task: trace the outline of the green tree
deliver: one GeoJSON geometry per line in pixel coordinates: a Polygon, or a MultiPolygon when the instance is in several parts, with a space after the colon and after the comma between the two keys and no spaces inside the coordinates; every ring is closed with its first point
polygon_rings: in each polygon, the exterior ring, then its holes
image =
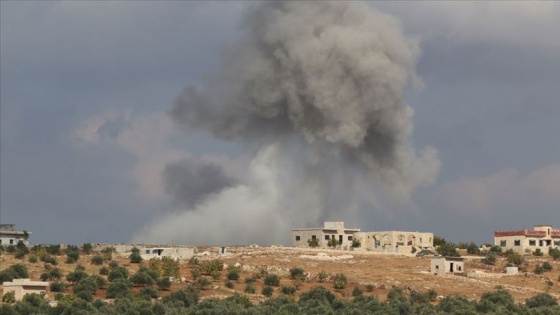
{"type": "Polygon", "coordinates": [[[73,263],[77,262],[79,258],[80,252],[78,247],[74,245],[68,245],[66,249],[66,263],[70,264],[73,263]]]}
{"type": "Polygon", "coordinates": [[[125,279],[119,278],[110,283],[106,291],[106,298],[114,298],[112,299],[121,298],[130,298],[132,295],[132,285],[129,281],[125,279]]]}
{"type": "Polygon", "coordinates": [[[274,274],[270,274],[266,276],[264,280],[264,284],[270,286],[279,286],[280,284],[280,278],[278,275],[274,274]]]}
{"type": "Polygon", "coordinates": [[[265,297],[269,297],[272,296],[273,292],[273,288],[270,286],[264,286],[262,290],[262,295],[267,296],[265,297]]]}
{"type": "Polygon", "coordinates": [[[347,282],[348,282],[346,277],[343,273],[339,273],[335,275],[333,280],[334,282],[334,288],[337,290],[341,290],[347,287],[347,282]]]}
{"type": "Polygon", "coordinates": [[[436,248],[436,250],[439,254],[443,256],[454,257],[460,257],[460,255],[456,248],[456,245],[452,243],[443,243],[436,248]]]}
{"type": "Polygon", "coordinates": [[[129,256],[130,262],[133,263],[141,263],[143,260],[143,258],[141,257],[139,249],[135,247],[132,248],[132,252],[129,256]]]}
{"type": "Polygon", "coordinates": [[[84,243],[82,246],[82,252],[87,255],[91,254],[93,249],[93,245],[90,243],[84,243]]]}

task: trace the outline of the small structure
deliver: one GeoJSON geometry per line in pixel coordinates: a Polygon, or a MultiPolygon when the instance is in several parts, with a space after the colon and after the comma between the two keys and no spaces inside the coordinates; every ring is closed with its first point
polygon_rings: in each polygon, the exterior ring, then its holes
{"type": "Polygon", "coordinates": [[[33,293],[40,294],[42,293],[45,294],[49,285],[49,282],[37,281],[32,281],[26,278],[27,279],[15,279],[11,282],[3,282],[4,293],[13,292],[15,297],[15,301],[21,301],[24,295],[33,293]]]}
{"type": "Polygon", "coordinates": [[[433,233],[423,232],[392,231],[362,232],[356,228],[344,228],[344,222],[324,222],[323,228],[300,228],[292,230],[292,247],[310,247],[327,248],[332,245],[334,240],[339,248],[346,249],[350,249],[354,241],[361,245],[353,250],[361,250],[377,252],[396,253],[410,254],[415,253],[424,249],[433,249],[433,233]]]}
{"type": "Polygon", "coordinates": [[[352,243],[354,233],[359,232],[361,229],[350,229],[344,227],[344,222],[324,222],[323,228],[301,228],[292,230],[292,247],[308,247],[327,248],[335,242],[336,242],[336,246],[346,247],[350,247],[352,243]]]}
{"type": "Polygon", "coordinates": [[[21,240],[25,245],[29,245],[29,237],[32,233],[28,231],[17,231],[15,228],[15,224],[0,224],[0,245],[17,245],[21,240]]]}
{"type": "Polygon", "coordinates": [[[144,248],[140,249],[140,254],[143,259],[148,260],[153,258],[160,259],[165,256],[165,257],[169,257],[175,259],[183,259],[190,258],[194,255],[194,251],[192,248],[178,247],[155,247],[151,248],[144,248]]]}
{"type": "Polygon", "coordinates": [[[510,249],[520,254],[535,252],[536,249],[540,249],[543,253],[547,254],[549,248],[560,248],[560,230],[555,230],[549,225],[536,225],[533,230],[523,229],[525,230],[499,231],[494,231],[494,244],[501,247],[503,252],[510,249]]]}
{"type": "Polygon", "coordinates": [[[432,258],[431,263],[431,272],[436,275],[449,273],[454,274],[460,274],[465,273],[464,263],[464,259],[460,257],[438,257],[436,258],[432,258]]]}
{"type": "Polygon", "coordinates": [[[506,274],[509,275],[517,275],[519,271],[518,267],[506,267],[506,274]]]}

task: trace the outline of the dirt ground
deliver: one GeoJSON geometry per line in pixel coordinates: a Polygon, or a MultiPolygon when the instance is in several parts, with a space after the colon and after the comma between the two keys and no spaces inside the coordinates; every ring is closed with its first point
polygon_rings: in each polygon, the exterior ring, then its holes
{"type": "MultiPolygon", "coordinates": [[[[225,285],[227,271],[224,269],[219,280],[213,280],[208,289],[202,290],[202,298],[224,298],[237,292],[243,293],[246,286],[245,279],[261,274],[263,270],[279,275],[281,280],[280,286],[274,289],[273,297],[281,295],[281,286],[294,286],[289,274],[289,269],[298,267],[306,271],[306,280],[298,289],[294,296],[296,300],[300,293],[318,286],[324,286],[334,292],[332,275],[342,273],[346,275],[349,283],[344,290],[335,291],[340,299],[351,299],[353,289],[357,286],[367,295],[375,295],[381,300],[385,300],[389,291],[394,287],[402,288],[406,293],[410,290],[423,291],[434,289],[440,298],[452,295],[459,295],[471,299],[479,299],[484,292],[500,289],[507,289],[518,302],[522,302],[527,298],[542,292],[546,292],[560,299],[560,263],[547,257],[524,257],[529,261],[526,271],[514,276],[508,276],[503,271],[506,264],[505,258],[499,257],[495,266],[487,266],[480,263],[481,256],[464,256],[466,275],[434,275],[430,273],[430,257],[417,257],[354,251],[343,251],[320,249],[302,249],[286,247],[262,247],[253,245],[242,247],[228,247],[226,255],[218,255],[218,247],[196,247],[196,256],[199,261],[219,259],[226,265],[238,265],[242,270],[239,280],[233,281],[234,289],[227,289],[225,285]],[[532,272],[536,264],[548,260],[553,266],[553,270],[537,276],[532,272]],[[323,271],[332,276],[325,282],[320,282],[316,276],[323,271]]],[[[30,263],[26,257],[23,261],[16,259],[11,255],[1,254],[0,259],[0,271],[15,263],[23,263],[28,267],[31,280],[39,280],[44,270],[44,262],[30,263]]],[[[170,291],[161,291],[161,297],[174,292],[194,283],[187,259],[180,261],[180,276],[174,280],[170,291]]],[[[113,254],[114,259],[128,268],[132,276],[142,264],[131,264],[126,254],[113,254]]],[[[101,267],[90,264],[91,256],[81,255],[78,263],[82,264],[90,274],[98,274],[101,267]]],[[[260,294],[264,285],[262,277],[255,282],[256,294],[249,294],[250,299],[256,302],[266,299],[260,294]]],[[[77,264],[64,264],[65,256],[60,256],[58,266],[64,274],[74,271],[77,264]]],[[[105,294],[104,290],[99,290],[95,295],[102,299],[105,294]]],[[[142,289],[136,286],[135,291],[142,289]]],[[[68,293],[73,289],[69,286],[68,293]]]]}

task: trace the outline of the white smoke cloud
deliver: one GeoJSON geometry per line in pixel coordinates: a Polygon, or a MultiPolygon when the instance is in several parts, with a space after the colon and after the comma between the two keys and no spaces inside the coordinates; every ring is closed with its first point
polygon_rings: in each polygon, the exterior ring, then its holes
{"type": "Polygon", "coordinates": [[[241,184],[228,188],[196,205],[152,223],[136,236],[137,241],[175,242],[180,241],[201,244],[240,243],[272,243],[285,239],[292,225],[315,224],[324,219],[355,220],[357,212],[365,205],[374,205],[380,182],[384,191],[407,203],[415,187],[432,184],[439,170],[440,162],[434,149],[428,148],[419,157],[410,144],[412,110],[404,101],[404,90],[407,84],[418,82],[414,69],[419,53],[418,42],[404,36],[398,21],[359,2],[265,2],[252,8],[246,17],[242,38],[224,51],[222,70],[211,76],[202,89],[191,86],[186,87],[177,100],[171,112],[173,119],[190,130],[198,129],[206,131],[221,139],[238,141],[260,147],[245,177],[240,178],[241,184]],[[362,193],[370,191],[366,198],[362,193]]]}

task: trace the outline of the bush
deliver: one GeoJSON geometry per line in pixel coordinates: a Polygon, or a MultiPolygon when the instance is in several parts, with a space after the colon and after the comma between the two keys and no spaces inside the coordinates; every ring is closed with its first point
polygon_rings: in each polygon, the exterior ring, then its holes
{"type": "Polygon", "coordinates": [[[228,280],[226,281],[225,282],[225,287],[231,289],[235,288],[234,287],[234,283],[232,281],[228,280]]]}
{"type": "Polygon", "coordinates": [[[328,279],[329,275],[330,274],[326,273],[323,269],[322,271],[318,273],[317,277],[319,281],[319,282],[323,283],[328,279]]]}
{"type": "Polygon", "coordinates": [[[552,266],[548,261],[544,261],[542,265],[543,271],[550,271],[552,270],[552,266]]]}
{"type": "Polygon", "coordinates": [[[251,283],[249,284],[247,284],[244,291],[245,293],[254,294],[255,294],[256,290],[254,285],[251,283]]]}
{"type": "Polygon", "coordinates": [[[32,263],[37,263],[38,261],[37,257],[35,256],[30,256],[28,259],[29,262],[32,263]]]}
{"type": "Polygon", "coordinates": [[[366,292],[373,292],[375,288],[375,285],[371,284],[367,284],[366,287],[366,292]]]}
{"type": "Polygon", "coordinates": [[[52,255],[59,256],[61,255],[61,245],[59,244],[51,244],[46,247],[46,251],[50,254],[52,255]]]}
{"type": "Polygon", "coordinates": [[[108,275],[109,273],[109,269],[107,267],[103,267],[99,270],[99,274],[102,275],[108,275]]]}
{"type": "Polygon", "coordinates": [[[18,250],[15,255],[15,258],[18,259],[23,259],[25,257],[26,253],[22,251],[20,251],[18,250]]]}
{"type": "Polygon", "coordinates": [[[77,262],[79,258],[80,252],[78,247],[73,245],[69,245],[66,249],[66,255],[67,257],[65,262],[69,264],[77,262]]]}
{"type": "Polygon", "coordinates": [[[130,278],[131,282],[136,285],[147,285],[149,286],[155,283],[155,279],[150,276],[146,271],[138,271],[138,272],[130,278]]]}
{"type": "Polygon", "coordinates": [[[281,289],[282,294],[289,295],[293,295],[296,291],[296,287],[290,286],[282,286],[281,289]]]}
{"type": "Polygon", "coordinates": [[[82,246],[82,252],[87,255],[91,254],[91,253],[93,249],[93,247],[91,243],[84,243],[82,246]]]}
{"type": "Polygon", "coordinates": [[[65,284],[61,282],[54,282],[50,284],[50,291],[53,292],[65,292],[66,288],[65,284]]]}
{"type": "Polygon", "coordinates": [[[290,276],[291,279],[295,279],[299,277],[305,277],[305,273],[303,269],[301,268],[293,268],[289,270],[290,276]]]}
{"type": "Polygon", "coordinates": [[[157,280],[157,284],[160,290],[169,290],[171,286],[171,282],[169,278],[170,277],[163,277],[157,280]]]}
{"type": "Polygon", "coordinates": [[[251,284],[256,282],[256,278],[254,277],[249,277],[245,279],[245,283],[247,284],[251,284]]]}
{"type": "Polygon", "coordinates": [[[512,251],[509,251],[506,253],[507,257],[507,261],[512,264],[518,267],[522,265],[525,261],[524,257],[521,255],[517,253],[512,251]]]}
{"type": "Polygon", "coordinates": [[[25,265],[19,264],[14,264],[4,270],[0,272],[0,282],[12,281],[14,279],[28,278],[29,276],[28,271],[25,265]]]}
{"type": "Polygon", "coordinates": [[[58,263],[57,259],[55,257],[48,255],[42,255],[44,256],[40,256],[40,260],[46,263],[52,264],[53,265],[57,265],[58,263]]]}
{"type": "Polygon", "coordinates": [[[223,270],[223,261],[222,261],[218,259],[213,259],[215,260],[210,260],[201,262],[199,266],[201,273],[207,275],[211,275],[213,271],[214,272],[217,271],[219,272],[223,270]]]}
{"type": "Polygon", "coordinates": [[[184,307],[189,307],[193,306],[197,304],[200,296],[199,292],[192,287],[188,287],[186,290],[178,291],[174,292],[168,296],[163,299],[164,304],[174,304],[177,302],[184,307]]]}
{"type": "Polygon", "coordinates": [[[97,291],[98,287],[97,279],[93,277],[87,277],[82,279],[75,285],[73,289],[75,294],[80,298],[86,301],[90,302],[93,300],[93,296],[96,291],[97,291]]]}
{"type": "Polygon", "coordinates": [[[127,279],[128,277],[128,270],[126,267],[120,266],[118,266],[113,268],[109,271],[108,278],[109,281],[112,282],[118,279],[127,279]]]}
{"type": "Polygon", "coordinates": [[[6,293],[2,296],[2,302],[5,303],[14,303],[16,302],[15,297],[15,293],[12,291],[10,291],[6,293]]]}
{"type": "Polygon", "coordinates": [[[265,296],[268,297],[272,296],[273,292],[273,288],[270,286],[264,286],[261,293],[265,296]]]}
{"type": "Polygon", "coordinates": [[[554,260],[558,260],[560,257],[560,249],[556,248],[555,249],[551,248],[549,248],[549,255],[553,257],[554,260]]]}
{"type": "Polygon", "coordinates": [[[334,238],[332,238],[328,241],[327,246],[335,248],[333,247],[335,247],[341,244],[334,238]]]}
{"type": "Polygon", "coordinates": [[[131,249],[131,253],[129,256],[130,262],[133,263],[141,263],[143,259],[140,254],[140,250],[136,247],[134,247],[131,249]]]}
{"type": "Polygon", "coordinates": [[[533,252],[533,256],[543,256],[543,252],[538,248],[533,252]]]}
{"type": "Polygon", "coordinates": [[[480,254],[480,248],[474,243],[472,242],[468,244],[466,248],[467,249],[467,253],[472,255],[475,254],[477,255],[480,254]]]}
{"type": "Polygon", "coordinates": [[[211,284],[211,282],[206,278],[199,278],[196,283],[198,288],[201,290],[204,290],[208,288],[211,284]]]}
{"type": "Polygon", "coordinates": [[[54,268],[48,271],[49,272],[42,273],[40,277],[41,281],[57,280],[62,278],[62,274],[59,268],[54,268]]]}
{"type": "Polygon", "coordinates": [[[316,239],[308,239],[308,246],[312,248],[318,247],[319,245],[319,241],[316,239]]]}
{"type": "Polygon", "coordinates": [[[105,261],[111,261],[112,259],[112,253],[116,252],[116,249],[113,247],[104,247],[101,251],[101,252],[103,256],[105,261]]]}
{"type": "Polygon", "coordinates": [[[152,287],[146,287],[141,290],[138,293],[139,296],[146,299],[154,299],[159,297],[159,292],[155,289],[152,287]]]}
{"type": "Polygon", "coordinates": [[[274,286],[279,286],[280,284],[280,279],[278,275],[274,274],[270,274],[265,277],[264,282],[265,285],[274,286]]]}
{"type": "Polygon", "coordinates": [[[358,239],[354,238],[353,237],[351,247],[354,248],[356,248],[361,247],[361,243],[358,239]]]}
{"type": "Polygon", "coordinates": [[[161,258],[163,276],[168,277],[178,277],[179,275],[179,263],[175,260],[169,257],[165,256],[161,258]]]}
{"type": "Polygon", "coordinates": [[[537,274],[541,274],[545,271],[544,270],[541,264],[537,264],[534,269],[534,273],[537,274]]]}
{"type": "Polygon", "coordinates": [[[116,279],[115,281],[110,284],[107,288],[106,293],[106,298],[130,298],[132,295],[132,284],[128,281],[125,279],[116,279]]]}
{"type": "Polygon", "coordinates": [[[490,248],[490,252],[497,254],[501,254],[502,252],[502,248],[500,247],[501,246],[495,245],[490,248]]]}
{"type": "Polygon", "coordinates": [[[239,268],[238,268],[234,266],[228,266],[227,279],[230,280],[238,280],[240,276],[240,272],[239,268]]]}
{"type": "Polygon", "coordinates": [[[355,297],[361,296],[363,295],[363,291],[359,286],[355,286],[353,290],[352,291],[352,296],[355,297]]]}
{"type": "Polygon", "coordinates": [[[91,263],[94,265],[102,265],[104,262],[104,260],[102,256],[100,255],[96,255],[91,258],[91,263]]]}
{"type": "Polygon", "coordinates": [[[334,288],[337,290],[341,290],[347,287],[347,279],[345,275],[341,273],[334,275],[334,288]]]}
{"type": "Polygon", "coordinates": [[[439,245],[436,250],[439,254],[443,256],[454,257],[460,257],[460,256],[459,252],[458,252],[455,244],[451,243],[446,243],[439,245]]]}
{"type": "Polygon", "coordinates": [[[525,305],[529,308],[550,307],[552,307],[558,305],[558,303],[556,299],[552,296],[548,294],[544,293],[540,293],[526,300],[526,304],[525,305]]]}
{"type": "Polygon", "coordinates": [[[483,264],[490,265],[495,265],[496,260],[496,256],[494,253],[488,252],[485,257],[481,259],[481,261],[483,264]]]}

